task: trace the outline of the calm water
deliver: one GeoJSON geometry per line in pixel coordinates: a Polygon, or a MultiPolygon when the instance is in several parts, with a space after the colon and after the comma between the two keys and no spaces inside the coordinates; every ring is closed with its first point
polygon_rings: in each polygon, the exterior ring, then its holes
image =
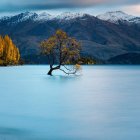
{"type": "Polygon", "coordinates": [[[49,66],[19,66],[17,67],[0,67],[0,140],[133,140],[140,140],[140,66],[83,66],[82,75],[80,76],[67,76],[56,71],[55,76],[51,77],[46,75],[49,66]]]}

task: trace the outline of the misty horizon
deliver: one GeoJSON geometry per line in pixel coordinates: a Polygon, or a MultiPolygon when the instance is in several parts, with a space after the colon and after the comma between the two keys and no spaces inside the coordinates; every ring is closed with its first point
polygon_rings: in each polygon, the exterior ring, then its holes
{"type": "Polygon", "coordinates": [[[130,15],[139,16],[140,16],[140,1],[138,0],[132,0],[134,1],[128,0],[123,0],[125,1],[117,0],[112,1],[110,0],[85,0],[87,1],[81,0],[66,0],[68,1],[60,0],[41,0],[43,1],[36,0],[32,1],[34,0],[26,1],[28,0],[20,0],[20,2],[17,0],[12,0],[12,2],[9,0],[1,0],[0,3],[0,16],[4,15],[11,15],[27,11],[35,12],[38,11],[46,11],[47,13],[54,14],[59,14],[65,12],[70,12],[85,13],[96,16],[96,15],[104,13],[110,11],[122,11],[130,15]]]}

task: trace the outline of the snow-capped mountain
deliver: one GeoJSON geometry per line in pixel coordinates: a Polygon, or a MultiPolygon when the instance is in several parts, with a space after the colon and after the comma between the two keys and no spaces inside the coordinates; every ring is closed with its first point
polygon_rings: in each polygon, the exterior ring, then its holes
{"type": "Polygon", "coordinates": [[[39,16],[35,13],[29,12],[23,12],[25,13],[21,13],[13,16],[8,16],[10,17],[6,16],[0,18],[0,22],[4,22],[3,21],[10,25],[17,24],[21,22],[23,22],[29,20],[33,20],[37,18],[39,16]]]}
{"type": "Polygon", "coordinates": [[[15,16],[12,18],[17,18],[18,22],[22,22],[30,19],[34,19],[37,18],[38,15],[36,13],[28,12],[24,12],[26,13],[22,13],[15,16]]]}
{"type": "Polygon", "coordinates": [[[124,21],[134,23],[140,23],[140,17],[136,17],[131,15],[129,15],[121,11],[115,11],[113,12],[107,12],[103,14],[97,16],[97,18],[101,19],[102,20],[108,21],[114,23],[119,23],[119,21],[124,21]]]}
{"type": "Polygon", "coordinates": [[[64,20],[62,21],[66,20],[69,20],[84,16],[84,14],[80,13],[74,13],[66,12],[59,15],[51,15],[45,12],[40,13],[30,12],[23,12],[25,13],[21,13],[13,16],[5,16],[0,18],[0,21],[5,21],[6,19],[6,21],[11,23],[9,24],[15,24],[29,20],[37,21],[44,22],[42,21],[57,20],[59,21],[64,20]]]}
{"type": "MultiPolygon", "coordinates": [[[[140,53],[140,26],[139,17],[130,16],[122,12],[111,12],[107,14],[108,16],[104,15],[104,16],[95,17],[92,15],[77,13],[63,13],[59,15],[51,15],[45,12],[26,12],[15,15],[0,18],[0,34],[4,35],[8,34],[19,48],[22,56],[28,63],[28,59],[34,63],[34,61],[40,62],[44,60],[43,58],[39,59],[35,56],[40,53],[38,48],[41,41],[51,36],[57,29],[61,29],[65,31],[70,35],[74,37],[82,42],[82,54],[85,55],[97,58],[97,60],[106,61],[115,56],[130,53],[140,53]],[[110,23],[105,21],[103,20],[110,20],[110,23]],[[135,27],[135,23],[139,23],[136,25],[135,27]],[[127,23],[131,22],[131,24],[127,23]]],[[[113,62],[117,59],[113,60],[113,62]]]]}
{"type": "MultiPolygon", "coordinates": [[[[25,13],[21,13],[13,16],[5,16],[0,18],[0,22],[5,21],[8,23],[6,24],[17,24],[21,22],[32,20],[32,21],[43,22],[52,20],[63,21],[67,21],[72,20],[77,18],[81,18],[85,16],[86,15],[91,16],[89,17],[94,17],[94,16],[86,14],[80,13],[78,13],[66,12],[59,15],[51,15],[45,12],[40,13],[30,12],[23,12],[25,13]]],[[[97,18],[102,20],[107,21],[118,24],[120,21],[124,22],[135,23],[139,24],[140,22],[140,17],[136,17],[131,15],[129,15],[121,11],[117,11],[113,12],[108,12],[104,14],[98,15],[97,18]]]]}

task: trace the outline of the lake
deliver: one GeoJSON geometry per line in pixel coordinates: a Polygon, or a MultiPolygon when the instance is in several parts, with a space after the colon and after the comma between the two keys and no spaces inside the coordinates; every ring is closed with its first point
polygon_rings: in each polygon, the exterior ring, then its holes
{"type": "Polygon", "coordinates": [[[133,140],[140,140],[140,66],[118,66],[120,65],[112,66],[111,65],[105,66],[82,66],[82,71],[80,75],[74,76],[68,76],[56,70],[53,77],[46,75],[49,67],[45,65],[36,66],[28,66],[0,67],[0,140],[133,140]]]}

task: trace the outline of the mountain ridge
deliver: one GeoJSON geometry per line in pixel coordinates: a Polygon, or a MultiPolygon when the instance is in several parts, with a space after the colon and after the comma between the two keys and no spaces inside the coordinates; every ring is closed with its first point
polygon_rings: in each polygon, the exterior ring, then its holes
{"type": "Polygon", "coordinates": [[[24,13],[17,14],[13,16],[5,16],[0,18],[0,22],[6,20],[11,22],[12,19],[15,20],[13,23],[14,24],[28,20],[31,20],[43,22],[53,20],[66,21],[78,18],[81,18],[85,16],[85,15],[98,18],[98,19],[106,21],[113,23],[119,24],[120,21],[125,22],[131,23],[140,24],[140,17],[133,16],[125,13],[122,11],[118,11],[106,12],[106,13],[95,16],[91,15],[92,14],[83,13],[79,13],[65,12],[58,15],[52,15],[46,12],[38,13],[34,12],[30,12],[28,11],[26,12],[22,12],[24,13]]]}
{"type": "Polygon", "coordinates": [[[85,55],[85,56],[89,56],[95,58],[102,61],[106,61],[118,55],[122,55],[128,53],[140,53],[140,24],[135,22],[130,24],[127,22],[120,21],[116,24],[108,21],[102,20],[94,16],[87,14],[78,14],[64,13],[59,16],[52,16],[46,13],[38,13],[40,14],[29,12],[25,12],[27,13],[23,13],[7,18],[0,18],[0,34],[4,35],[7,34],[11,36],[14,42],[20,50],[22,58],[26,58],[26,56],[33,55],[39,55],[39,43],[43,40],[54,34],[57,29],[61,29],[68,33],[68,35],[74,37],[82,43],[82,49],[81,53],[85,55]]]}

